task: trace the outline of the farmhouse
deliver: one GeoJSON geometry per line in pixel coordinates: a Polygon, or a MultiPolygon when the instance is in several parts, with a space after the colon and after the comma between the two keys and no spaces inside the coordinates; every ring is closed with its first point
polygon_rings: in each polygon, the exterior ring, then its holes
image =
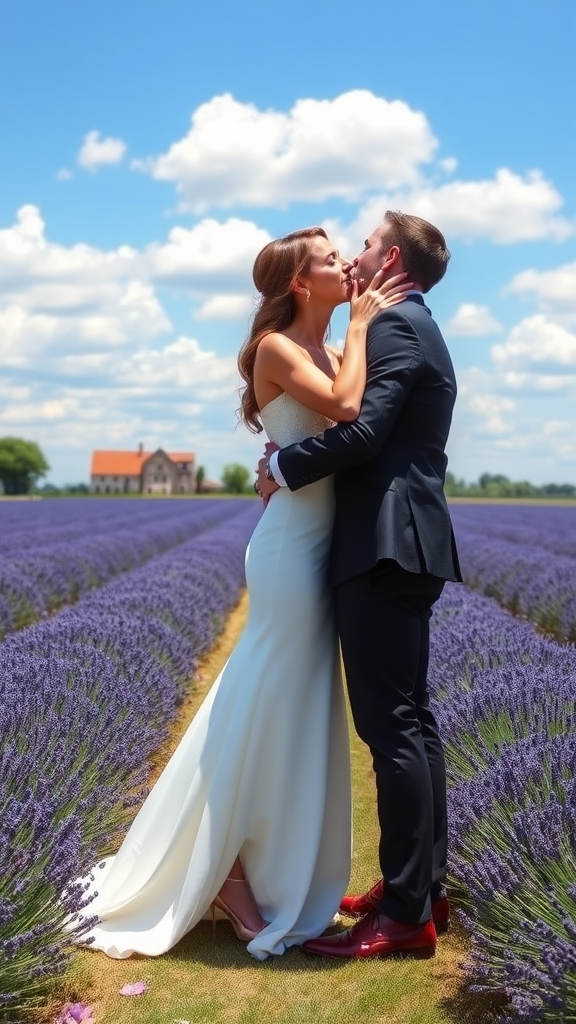
{"type": "Polygon", "coordinates": [[[116,450],[97,450],[92,453],[90,480],[90,492],[104,494],[121,493],[165,494],[190,493],[195,490],[195,453],[169,453],[160,448],[153,452],[145,452],[141,443],[136,451],[116,450]]]}

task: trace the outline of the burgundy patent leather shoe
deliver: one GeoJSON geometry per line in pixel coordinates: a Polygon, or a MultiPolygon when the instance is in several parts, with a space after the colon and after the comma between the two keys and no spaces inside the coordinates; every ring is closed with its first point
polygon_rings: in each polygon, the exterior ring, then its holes
{"type": "Polygon", "coordinates": [[[447,896],[443,895],[436,900],[432,902],[432,917],[437,933],[443,933],[447,932],[450,926],[450,905],[447,896]]]}
{"type": "Polygon", "coordinates": [[[421,958],[434,956],[436,947],[436,931],[432,921],[422,924],[415,925],[396,922],[379,913],[372,911],[345,931],[304,942],[302,948],[309,953],[321,956],[337,958],[362,958],[376,956],[383,957],[395,954],[407,954],[421,958]]]}
{"type": "MultiPolygon", "coordinates": [[[[383,895],[384,884],[381,878],[366,894],[345,896],[342,900],[339,908],[341,913],[355,917],[363,916],[372,910],[376,909],[383,895]]],[[[432,917],[437,933],[442,933],[448,930],[450,923],[450,906],[447,896],[443,896],[432,902],[432,917]]]]}

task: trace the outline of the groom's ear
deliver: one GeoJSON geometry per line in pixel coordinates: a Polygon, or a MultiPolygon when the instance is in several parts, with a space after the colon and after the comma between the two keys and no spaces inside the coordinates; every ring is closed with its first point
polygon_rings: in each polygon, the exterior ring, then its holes
{"type": "Polygon", "coordinates": [[[382,256],[381,269],[384,271],[389,270],[393,267],[400,257],[400,248],[396,245],[392,245],[382,256]]]}

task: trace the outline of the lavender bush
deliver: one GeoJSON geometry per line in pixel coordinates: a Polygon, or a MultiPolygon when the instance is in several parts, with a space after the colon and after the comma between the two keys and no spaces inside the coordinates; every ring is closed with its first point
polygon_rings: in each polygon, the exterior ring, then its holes
{"type": "Polygon", "coordinates": [[[450,512],[457,531],[462,527],[490,538],[505,540],[530,548],[542,548],[556,555],[564,555],[576,558],[576,505],[572,504],[555,505],[549,504],[541,505],[505,503],[501,504],[481,503],[459,504],[450,502],[450,512]]]}
{"type": "Polygon", "coordinates": [[[140,801],[151,754],[159,746],[178,707],[191,672],[199,656],[209,648],[244,583],[244,549],[261,510],[255,502],[243,502],[233,518],[111,582],[50,619],[10,636],[0,647],[0,719],[3,737],[0,773],[0,1019],[15,1021],[24,1008],[34,1006],[46,991],[47,981],[65,967],[71,943],[62,934],[63,919],[83,908],[83,893],[72,885],[63,901],[59,897],[71,880],[85,874],[96,858],[118,845],[132,805],[140,801]]]}
{"type": "Polygon", "coordinates": [[[1,504],[0,513],[3,528],[0,535],[0,640],[10,633],[48,615],[52,611],[77,599],[89,590],[99,586],[116,575],[136,567],[152,557],[176,546],[229,517],[234,517],[244,505],[243,499],[227,500],[216,498],[199,501],[159,499],[152,501],[129,499],[119,502],[102,500],[1,504]]]}
{"type": "Polygon", "coordinates": [[[576,1015],[576,746],[574,739],[576,696],[576,650],[538,636],[530,627],[511,617],[493,602],[462,587],[448,585],[433,619],[430,673],[436,711],[446,745],[449,780],[449,815],[451,835],[451,872],[465,907],[464,918],[472,934],[473,950],[468,965],[477,987],[505,989],[512,1003],[508,1021],[575,1021],[576,1015]]]}
{"type": "Polygon", "coordinates": [[[576,506],[559,507],[484,505],[451,505],[451,510],[466,583],[497,600],[516,614],[528,618],[545,631],[562,640],[576,641],[576,506]]]}

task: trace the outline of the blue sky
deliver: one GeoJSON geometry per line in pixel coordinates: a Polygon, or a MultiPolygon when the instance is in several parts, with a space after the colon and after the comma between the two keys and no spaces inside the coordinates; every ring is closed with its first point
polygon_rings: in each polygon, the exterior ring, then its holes
{"type": "MultiPolygon", "coordinates": [[[[236,354],[245,336],[254,297],[250,266],[267,239],[307,224],[323,223],[346,255],[354,256],[389,206],[426,216],[443,230],[453,255],[448,274],[428,299],[453,355],[460,390],[449,447],[450,469],[470,481],[486,470],[536,482],[576,482],[576,91],[574,87],[576,0],[486,0],[481,4],[450,0],[354,5],[337,0],[312,0],[309,4],[168,0],[0,0],[0,434],[39,440],[52,466],[50,478],[57,483],[87,479],[90,453],[94,447],[191,449],[213,478],[232,460],[253,467],[263,442],[236,424],[236,354]]],[[[347,312],[339,310],[333,320],[332,339],[343,338],[347,312]]]]}

